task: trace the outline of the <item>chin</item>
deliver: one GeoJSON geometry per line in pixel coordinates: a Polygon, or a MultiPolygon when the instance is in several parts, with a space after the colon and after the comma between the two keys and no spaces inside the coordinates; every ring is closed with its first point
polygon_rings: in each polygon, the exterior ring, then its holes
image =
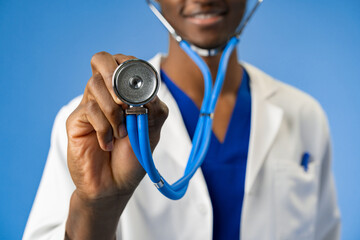
{"type": "Polygon", "coordinates": [[[228,39],[219,41],[211,41],[210,39],[206,39],[203,41],[193,41],[189,40],[189,42],[195,45],[200,48],[207,49],[213,49],[226,45],[228,41],[228,39]]]}
{"type": "Polygon", "coordinates": [[[201,32],[197,34],[194,34],[190,36],[184,37],[186,40],[200,48],[207,49],[212,49],[220,47],[226,45],[231,35],[232,34],[225,33],[227,34],[219,34],[219,31],[214,31],[216,32],[210,31],[212,32],[201,32]]]}

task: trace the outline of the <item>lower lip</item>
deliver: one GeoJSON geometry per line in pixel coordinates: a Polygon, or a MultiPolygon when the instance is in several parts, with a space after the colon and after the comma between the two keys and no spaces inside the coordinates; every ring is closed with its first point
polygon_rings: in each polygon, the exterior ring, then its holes
{"type": "Polygon", "coordinates": [[[216,16],[214,16],[207,18],[204,19],[200,18],[192,17],[188,17],[188,20],[192,23],[198,25],[204,26],[208,26],[213,25],[221,21],[224,18],[220,15],[216,16]]]}

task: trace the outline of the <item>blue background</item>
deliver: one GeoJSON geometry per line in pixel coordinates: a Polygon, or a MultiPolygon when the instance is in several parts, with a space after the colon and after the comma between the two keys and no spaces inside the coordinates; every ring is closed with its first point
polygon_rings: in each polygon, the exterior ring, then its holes
{"type": "MultiPolygon", "coordinates": [[[[129,54],[145,59],[152,57],[157,51],[167,51],[167,33],[141,0],[130,1],[110,0],[105,1],[93,0],[58,0],[50,1],[0,0],[0,182],[0,239],[20,239],[41,177],[49,146],[51,128],[55,116],[60,107],[82,92],[91,74],[90,59],[93,54],[99,51],[129,54]]],[[[342,239],[360,239],[360,176],[359,172],[360,166],[360,96],[360,0],[341,1],[337,0],[304,0],[298,1],[266,0],[244,33],[239,49],[239,58],[255,65],[272,75],[309,93],[320,101],[328,115],[332,132],[334,151],[334,170],[343,224],[342,229],[342,239]]]]}

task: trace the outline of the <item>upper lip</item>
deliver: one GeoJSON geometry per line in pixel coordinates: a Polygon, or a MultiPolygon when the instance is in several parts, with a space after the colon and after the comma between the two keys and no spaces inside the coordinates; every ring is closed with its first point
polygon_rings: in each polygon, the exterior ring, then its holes
{"type": "Polygon", "coordinates": [[[226,10],[222,9],[211,9],[205,10],[201,9],[197,9],[195,10],[184,14],[185,17],[196,17],[198,15],[210,15],[208,14],[215,15],[222,15],[226,14],[226,10]]]}

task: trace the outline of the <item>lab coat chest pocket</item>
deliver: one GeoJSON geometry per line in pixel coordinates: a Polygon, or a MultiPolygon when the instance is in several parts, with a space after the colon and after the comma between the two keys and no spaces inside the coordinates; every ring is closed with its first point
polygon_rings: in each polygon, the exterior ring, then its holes
{"type": "Polygon", "coordinates": [[[275,163],[275,184],[274,186],[275,196],[277,239],[313,239],[314,235],[314,227],[316,214],[317,198],[317,188],[318,183],[317,178],[318,167],[316,162],[310,162],[306,170],[300,163],[300,161],[293,161],[278,159],[275,163]]]}

